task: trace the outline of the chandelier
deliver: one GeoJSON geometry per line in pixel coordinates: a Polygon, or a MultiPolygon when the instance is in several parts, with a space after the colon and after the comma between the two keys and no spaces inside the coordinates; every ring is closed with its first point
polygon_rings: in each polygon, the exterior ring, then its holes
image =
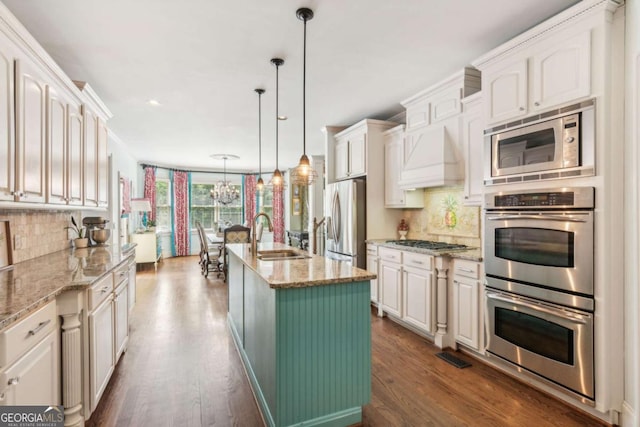
{"type": "Polygon", "coordinates": [[[229,159],[234,160],[239,158],[238,156],[229,154],[218,154],[210,156],[217,160],[224,160],[224,171],[223,180],[218,182],[210,192],[210,196],[213,200],[215,202],[222,205],[229,205],[240,199],[240,191],[228,181],[226,179],[226,161],[229,159]]]}

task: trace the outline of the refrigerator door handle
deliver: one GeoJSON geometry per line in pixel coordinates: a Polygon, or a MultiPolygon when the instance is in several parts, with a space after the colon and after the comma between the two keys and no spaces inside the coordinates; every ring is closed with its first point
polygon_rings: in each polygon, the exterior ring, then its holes
{"type": "Polygon", "coordinates": [[[341,209],[339,193],[337,190],[334,196],[333,209],[333,228],[334,240],[338,243],[340,243],[341,234],[341,209]]]}
{"type": "Polygon", "coordinates": [[[327,240],[332,240],[334,239],[333,234],[333,230],[332,217],[328,216],[326,219],[327,236],[327,240]]]}

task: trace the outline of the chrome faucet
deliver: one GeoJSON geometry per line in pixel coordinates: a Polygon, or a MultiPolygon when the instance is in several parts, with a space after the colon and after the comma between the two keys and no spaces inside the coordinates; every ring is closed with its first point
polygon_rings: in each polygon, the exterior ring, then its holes
{"type": "Polygon", "coordinates": [[[324,216],[318,223],[316,217],[314,217],[313,220],[312,242],[312,252],[313,254],[317,254],[317,230],[324,222],[326,218],[324,216]]]}
{"type": "Polygon", "coordinates": [[[251,223],[252,230],[251,233],[251,245],[250,252],[255,255],[257,252],[256,225],[255,227],[256,220],[261,216],[264,216],[267,220],[269,232],[273,232],[273,227],[270,218],[266,213],[262,212],[255,215],[251,223]]]}

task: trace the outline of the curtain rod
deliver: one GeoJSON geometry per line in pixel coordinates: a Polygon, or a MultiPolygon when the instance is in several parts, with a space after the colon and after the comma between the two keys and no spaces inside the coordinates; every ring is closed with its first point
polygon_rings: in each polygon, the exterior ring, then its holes
{"type": "MultiPolygon", "coordinates": [[[[144,163],[139,163],[143,170],[148,167],[152,167],[171,171],[192,172],[201,173],[222,174],[224,171],[207,170],[197,169],[190,169],[192,170],[185,169],[175,168],[163,166],[144,163]]],[[[229,175],[258,175],[258,172],[233,172],[227,171],[226,173],[229,175]]]]}

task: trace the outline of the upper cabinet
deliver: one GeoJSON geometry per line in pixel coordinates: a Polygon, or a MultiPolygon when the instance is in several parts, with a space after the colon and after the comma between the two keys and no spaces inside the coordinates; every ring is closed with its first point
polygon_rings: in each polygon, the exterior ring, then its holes
{"type": "Polygon", "coordinates": [[[462,126],[462,137],[465,167],[464,192],[464,204],[474,206],[482,206],[484,171],[485,160],[484,151],[484,139],[483,132],[485,127],[482,111],[482,94],[479,92],[462,100],[463,105],[462,126]]]}
{"type": "MultiPolygon", "coordinates": [[[[46,204],[57,207],[69,205],[95,207],[106,207],[108,203],[108,163],[106,122],[112,115],[86,84],[76,86],[27,32],[20,26],[13,27],[0,25],[0,201],[9,202],[46,204]],[[85,168],[85,159],[88,155],[90,168],[85,168]]],[[[9,23],[13,21],[13,16],[6,16],[9,23]]],[[[10,13],[0,8],[1,15],[10,13]]]]}
{"type": "Polygon", "coordinates": [[[482,70],[482,83],[485,121],[488,127],[532,115],[542,113],[553,108],[567,105],[592,97],[592,30],[591,25],[584,21],[570,26],[548,26],[554,30],[534,30],[511,41],[474,62],[474,66],[482,70]]]}
{"type": "Polygon", "coordinates": [[[462,106],[461,99],[480,90],[480,72],[471,68],[466,68],[449,78],[401,103],[406,109],[407,125],[404,137],[402,165],[398,187],[408,190],[420,188],[460,184],[463,178],[462,155],[460,134],[462,106]]]}
{"type": "Polygon", "coordinates": [[[424,192],[419,190],[407,191],[400,188],[399,184],[400,176],[403,164],[404,136],[404,125],[400,125],[383,133],[384,137],[384,165],[385,181],[384,185],[385,193],[385,207],[390,208],[420,208],[424,207],[424,192]]]}
{"type": "Polygon", "coordinates": [[[367,150],[367,136],[365,128],[359,128],[354,130],[340,133],[336,137],[334,158],[336,162],[335,167],[335,180],[340,180],[364,176],[367,172],[367,164],[366,160],[367,150]]]}

